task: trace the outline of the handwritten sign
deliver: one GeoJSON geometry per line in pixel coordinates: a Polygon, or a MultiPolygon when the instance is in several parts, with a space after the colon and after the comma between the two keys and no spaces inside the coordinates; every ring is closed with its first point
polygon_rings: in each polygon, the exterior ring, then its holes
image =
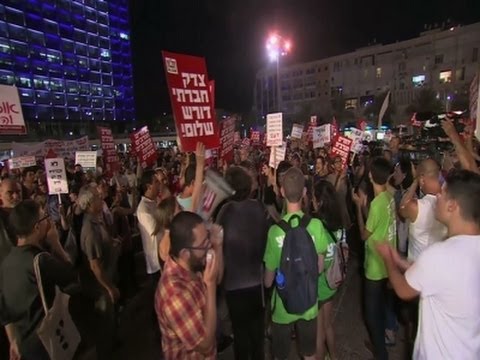
{"type": "Polygon", "coordinates": [[[347,164],[348,159],[351,148],[353,141],[352,139],[342,136],[338,136],[331,150],[331,157],[333,157],[340,156],[342,160],[342,165],[344,169],[347,164]]]}
{"type": "Polygon", "coordinates": [[[267,146],[282,146],[283,142],[283,113],[273,113],[267,115],[267,146]]]}
{"type": "Polygon", "coordinates": [[[24,168],[37,165],[35,156],[24,156],[26,157],[22,157],[12,158],[8,160],[9,168],[12,169],[17,169],[24,168]]]}
{"type": "Polygon", "coordinates": [[[282,146],[274,147],[271,148],[270,156],[269,161],[269,166],[275,169],[277,168],[281,161],[285,160],[287,147],[287,143],[283,141],[282,146]]]}
{"type": "Polygon", "coordinates": [[[292,139],[302,139],[303,131],[303,125],[299,124],[293,124],[291,136],[292,139]]]}
{"type": "Polygon", "coordinates": [[[81,165],[83,169],[96,170],[97,156],[97,152],[95,151],[77,151],[75,154],[75,164],[77,164],[81,165]]]}
{"type": "Polygon", "coordinates": [[[330,143],[330,137],[331,133],[330,124],[326,124],[321,126],[313,128],[313,148],[317,148],[324,147],[326,143],[330,143]]]}
{"type": "Polygon", "coordinates": [[[155,145],[149,133],[147,126],[144,126],[139,130],[131,134],[130,137],[132,145],[132,149],[136,154],[143,169],[144,168],[154,165],[157,159],[157,153],[155,145]]]}
{"type": "Polygon", "coordinates": [[[251,136],[250,138],[252,142],[256,144],[260,143],[260,132],[258,131],[251,131],[251,136]]]}
{"type": "Polygon", "coordinates": [[[54,158],[50,159],[45,159],[45,169],[47,177],[47,183],[50,195],[59,194],[68,194],[69,192],[67,179],[64,162],[63,158],[54,158]]]}
{"type": "Polygon", "coordinates": [[[363,147],[364,131],[355,128],[351,128],[351,131],[348,137],[353,141],[351,149],[351,151],[355,153],[359,153],[362,151],[363,147]]]}
{"type": "Polygon", "coordinates": [[[26,135],[26,129],[20,101],[18,90],[15,86],[4,85],[0,85],[0,135],[26,135]]]}

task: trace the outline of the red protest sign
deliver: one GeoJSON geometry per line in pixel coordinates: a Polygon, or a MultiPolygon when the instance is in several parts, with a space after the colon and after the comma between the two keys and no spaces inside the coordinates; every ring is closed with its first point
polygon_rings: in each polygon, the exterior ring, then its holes
{"type": "Polygon", "coordinates": [[[144,126],[139,130],[131,134],[130,135],[132,146],[132,150],[136,155],[140,162],[142,168],[145,168],[154,165],[157,159],[157,153],[155,145],[149,133],[147,126],[144,126]]]}
{"type": "Polygon", "coordinates": [[[331,150],[331,156],[332,158],[338,156],[340,156],[342,160],[342,164],[344,168],[347,164],[349,154],[353,141],[352,139],[342,136],[338,136],[331,150]]]}
{"type": "Polygon", "coordinates": [[[209,85],[205,60],[204,58],[172,53],[163,51],[163,55],[167,80],[173,113],[175,118],[177,133],[180,139],[183,151],[195,151],[197,142],[202,142],[207,149],[219,148],[220,142],[218,127],[215,119],[212,95],[213,88],[209,85]]]}
{"type": "Polygon", "coordinates": [[[228,118],[220,123],[220,144],[221,142],[220,151],[220,158],[225,162],[231,162],[233,159],[233,148],[235,140],[235,118],[228,118]]]}
{"type": "Polygon", "coordinates": [[[103,127],[97,127],[98,132],[100,139],[105,170],[105,174],[112,175],[113,172],[119,169],[119,160],[115,149],[115,145],[111,129],[103,127]]]}

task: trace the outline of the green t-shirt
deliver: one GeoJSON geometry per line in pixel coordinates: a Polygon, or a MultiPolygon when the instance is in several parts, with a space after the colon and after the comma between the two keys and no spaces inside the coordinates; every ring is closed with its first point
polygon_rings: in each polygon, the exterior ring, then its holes
{"type": "Polygon", "coordinates": [[[365,260],[364,265],[366,278],[370,280],[379,280],[389,277],[383,260],[375,248],[379,242],[388,241],[396,248],[396,233],[395,210],[395,204],[393,196],[389,192],[385,191],[375,197],[370,206],[366,227],[371,234],[367,240],[365,246],[365,260]]]}
{"type": "Polygon", "coordinates": [[[327,235],[328,241],[327,250],[324,256],[324,271],[320,274],[318,288],[318,297],[319,301],[324,301],[331,298],[336,293],[337,289],[331,289],[328,284],[326,278],[326,272],[332,264],[334,258],[335,252],[335,247],[336,241],[343,241],[342,236],[346,232],[339,230],[333,233],[337,239],[333,239],[327,231],[327,235]]]}
{"type": "MultiPolygon", "coordinates": [[[[266,248],[263,260],[267,270],[274,272],[277,270],[280,264],[283,242],[285,234],[278,225],[273,225],[269,230],[266,248]]],[[[272,316],[272,322],[279,324],[289,324],[300,319],[311,320],[317,316],[318,312],[318,307],[316,303],[314,306],[301,315],[295,315],[287,313],[281,299],[275,290],[271,303],[271,308],[274,309],[272,316]]],[[[306,229],[312,237],[316,250],[318,254],[325,254],[327,250],[328,240],[329,237],[320,220],[312,218],[306,229]]],[[[286,214],[282,219],[288,222],[292,215],[298,215],[303,218],[303,212],[298,212],[286,214]]],[[[299,224],[293,224],[295,227],[299,224]]]]}

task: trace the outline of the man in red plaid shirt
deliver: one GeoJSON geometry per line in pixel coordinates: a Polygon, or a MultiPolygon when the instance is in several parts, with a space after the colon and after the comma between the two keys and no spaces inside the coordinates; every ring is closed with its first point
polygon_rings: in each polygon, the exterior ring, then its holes
{"type": "Polygon", "coordinates": [[[170,257],[167,261],[155,297],[155,307],[162,336],[162,348],[166,360],[175,359],[187,360],[206,359],[216,359],[216,352],[215,334],[216,326],[216,287],[223,267],[222,244],[223,236],[221,227],[213,225],[211,231],[207,231],[206,225],[198,215],[190,212],[181,212],[174,218],[170,227],[170,236],[171,240],[170,257]]]}

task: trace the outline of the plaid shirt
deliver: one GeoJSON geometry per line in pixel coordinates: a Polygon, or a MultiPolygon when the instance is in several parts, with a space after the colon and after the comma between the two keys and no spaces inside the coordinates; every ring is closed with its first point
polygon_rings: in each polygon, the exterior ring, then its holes
{"type": "Polygon", "coordinates": [[[201,278],[195,275],[183,268],[171,259],[168,259],[165,266],[155,297],[155,308],[159,323],[162,336],[162,346],[164,355],[166,360],[172,360],[176,359],[183,360],[212,359],[216,359],[216,346],[213,346],[207,356],[193,350],[205,338],[206,334],[203,315],[206,304],[206,287],[201,278]]]}

